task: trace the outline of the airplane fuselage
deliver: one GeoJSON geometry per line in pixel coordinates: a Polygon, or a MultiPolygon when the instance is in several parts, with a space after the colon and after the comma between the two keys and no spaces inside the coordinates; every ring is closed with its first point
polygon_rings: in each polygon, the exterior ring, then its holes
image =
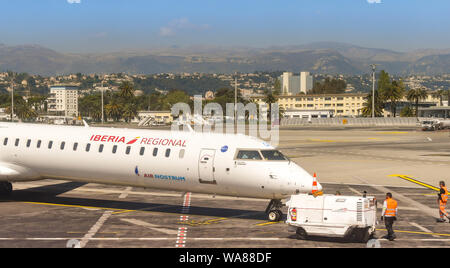
{"type": "Polygon", "coordinates": [[[313,178],[299,166],[286,159],[266,159],[264,155],[272,153],[275,149],[264,141],[243,135],[168,131],[137,129],[126,129],[3,123],[0,123],[0,181],[23,181],[45,179],[57,179],[84,182],[138,187],[244,197],[275,199],[282,199],[292,194],[310,192],[313,178]]]}

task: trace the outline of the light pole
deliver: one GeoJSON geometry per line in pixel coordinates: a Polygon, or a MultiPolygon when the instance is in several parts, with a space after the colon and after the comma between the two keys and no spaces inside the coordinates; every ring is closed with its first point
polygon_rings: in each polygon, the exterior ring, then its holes
{"type": "Polygon", "coordinates": [[[11,79],[11,122],[13,122],[14,110],[14,76],[12,76],[11,79]]]}
{"type": "Polygon", "coordinates": [[[104,123],[104,86],[103,81],[102,79],[101,90],[101,112],[102,116],[101,114],[101,120],[103,126],[104,123]]]}
{"type": "Polygon", "coordinates": [[[237,89],[238,91],[237,86],[237,71],[235,74],[235,91],[234,108],[234,116],[235,126],[237,123],[237,89]]]}
{"type": "Polygon", "coordinates": [[[372,68],[372,78],[373,82],[372,95],[372,118],[375,118],[375,78],[376,64],[372,64],[370,65],[372,68]]]}

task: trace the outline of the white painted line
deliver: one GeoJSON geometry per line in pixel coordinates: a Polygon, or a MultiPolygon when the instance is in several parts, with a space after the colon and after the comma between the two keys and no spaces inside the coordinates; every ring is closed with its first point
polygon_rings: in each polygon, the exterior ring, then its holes
{"type": "Polygon", "coordinates": [[[350,190],[354,193],[359,196],[362,196],[363,194],[355,189],[349,186],[348,185],[349,190],[350,190]]]}
{"type": "MultiPolygon", "coordinates": [[[[424,213],[431,217],[436,218],[436,216],[437,210],[433,209],[418,202],[399,193],[389,189],[383,186],[379,186],[369,185],[372,187],[383,193],[388,193],[388,192],[392,193],[392,194],[394,198],[412,206],[416,207],[424,213]]],[[[364,183],[368,183],[363,179],[359,177],[355,176],[353,177],[357,179],[364,183]]],[[[401,214],[401,211],[399,211],[399,214],[401,214]]]]}
{"type": "MultiPolygon", "coordinates": [[[[416,227],[422,231],[428,233],[434,233],[434,232],[414,222],[410,222],[411,225],[416,227]]],[[[433,237],[438,238],[440,237],[437,235],[433,235],[433,237]]]]}
{"type": "Polygon", "coordinates": [[[89,241],[90,240],[91,240],[100,229],[106,221],[112,214],[113,211],[109,210],[107,212],[106,210],[103,214],[99,219],[91,228],[88,232],[82,239],[80,243],[80,247],[83,248],[86,246],[89,241]]]}
{"type": "MultiPolygon", "coordinates": [[[[82,239],[80,242],[80,247],[83,248],[86,246],[89,241],[93,238],[103,225],[108,219],[112,215],[113,211],[109,210],[106,210],[100,218],[91,228],[82,239]]],[[[125,197],[129,194],[125,194],[130,191],[132,187],[127,187],[124,192],[123,191],[119,197],[120,198],[127,198],[125,197]]]]}
{"type": "Polygon", "coordinates": [[[129,223],[147,228],[155,231],[170,235],[176,235],[177,233],[177,231],[161,227],[157,225],[153,224],[143,221],[135,219],[121,219],[121,221],[124,221],[129,223]]]}
{"type": "Polygon", "coordinates": [[[119,199],[125,199],[128,195],[129,193],[132,189],[132,187],[127,187],[124,192],[120,194],[119,199]]]}

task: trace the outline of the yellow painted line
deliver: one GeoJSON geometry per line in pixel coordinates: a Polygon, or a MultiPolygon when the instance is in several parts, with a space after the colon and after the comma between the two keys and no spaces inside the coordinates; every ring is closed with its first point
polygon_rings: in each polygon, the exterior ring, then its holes
{"type": "Polygon", "coordinates": [[[196,226],[207,225],[220,223],[220,222],[229,219],[227,218],[215,218],[217,219],[213,219],[201,221],[197,221],[193,220],[188,222],[182,221],[177,223],[191,226],[196,226]]]}
{"type": "Polygon", "coordinates": [[[121,211],[125,210],[123,209],[108,208],[102,207],[83,206],[81,205],[72,205],[58,204],[52,203],[34,202],[24,202],[22,203],[29,204],[33,204],[51,206],[65,207],[80,208],[97,209],[108,210],[121,211]]]}
{"type": "Polygon", "coordinates": [[[327,140],[313,139],[309,139],[309,141],[317,142],[321,142],[328,143],[338,142],[339,141],[333,140],[327,140]]]}
{"type": "Polygon", "coordinates": [[[119,211],[111,213],[114,214],[118,214],[125,213],[134,212],[138,210],[125,210],[123,211],[119,211]]]}
{"type": "MultiPolygon", "coordinates": [[[[417,234],[426,235],[443,236],[450,237],[450,234],[443,234],[437,233],[423,232],[407,231],[395,230],[395,232],[402,233],[417,234]]],[[[388,231],[385,229],[377,229],[377,231],[388,231]]]]}
{"type": "Polygon", "coordinates": [[[438,188],[433,186],[417,180],[410,177],[410,176],[398,174],[395,174],[391,175],[388,176],[392,177],[398,177],[400,178],[408,181],[419,185],[433,190],[438,192],[441,190],[438,188]]]}
{"type": "Polygon", "coordinates": [[[409,132],[378,132],[378,134],[409,134],[409,132]]]}
{"type": "Polygon", "coordinates": [[[257,224],[255,225],[259,226],[263,226],[275,224],[281,223],[283,221],[279,221],[277,222],[268,222],[257,224]]]}

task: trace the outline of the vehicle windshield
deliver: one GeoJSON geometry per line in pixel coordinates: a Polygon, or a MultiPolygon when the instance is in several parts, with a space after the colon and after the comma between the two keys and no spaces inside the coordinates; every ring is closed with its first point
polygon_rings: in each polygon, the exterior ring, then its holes
{"type": "Polygon", "coordinates": [[[264,158],[264,160],[274,161],[287,160],[287,158],[280,152],[276,150],[262,150],[261,152],[264,158]]]}
{"type": "Polygon", "coordinates": [[[256,151],[250,150],[240,150],[238,153],[236,158],[242,160],[262,160],[261,156],[259,152],[255,150],[256,151]]]}

